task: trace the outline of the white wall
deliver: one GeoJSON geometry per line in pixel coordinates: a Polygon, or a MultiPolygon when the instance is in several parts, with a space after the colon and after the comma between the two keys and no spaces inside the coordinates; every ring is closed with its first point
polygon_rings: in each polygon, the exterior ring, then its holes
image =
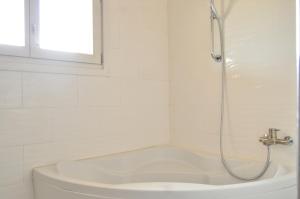
{"type": "MultiPolygon", "coordinates": [[[[225,27],[225,38],[226,42],[228,91],[225,121],[225,145],[227,155],[249,159],[256,159],[265,157],[265,147],[258,143],[258,138],[268,131],[271,126],[281,129],[280,136],[291,135],[297,140],[296,135],[297,120],[296,89],[296,81],[295,0],[224,0],[224,6],[220,5],[221,0],[216,0],[219,10],[226,12],[225,27]]],[[[172,143],[198,151],[214,154],[219,154],[219,126],[221,66],[212,61],[210,55],[210,41],[209,0],[170,0],[169,5],[169,34],[171,94],[171,133],[172,143]]],[[[296,159],[296,147],[276,146],[272,157],[281,161],[296,159]]]]}
{"type": "MultiPolygon", "coordinates": [[[[32,192],[30,172],[33,167],[52,163],[65,158],[79,158],[100,155],[154,145],[169,143],[171,134],[171,143],[198,151],[214,154],[218,154],[218,127],[220,96],[220,66],[212,62],[209,53],[210,45],[208,0],[170,0],[167,7],[167,0],[107,0],[106,21],[110,33],[105,36],[105,66],[108,70],[107,76],[91,76],[60,74],[0,71],[0,199],[32,199],[32,192]],[[171,84],[169,90],[169,71],[171,84]]],[[[228,75],[228,82],[231,130],[226,125],[226,153],[231,156],[245,156],[249,159],[260,158],[264,148],[256,140],[270,127],[282,128],[284,135],[296,133],[296,85],[294,11],[294,0],[231,0],[233,6],[226,20],[226,37],[228,57],[232,60],[228,75]]],[[[295,155],[290,147],[275,147],[276,158],[291,160],[295,155]]]]}
{"type": "Polygon", "coordinates": [[[0,71],[0,199],[32,199],[32,194],[30,172],[33,167],[53,163],[64,158],[80,158],[105,154],[165,143],[169,143],[169,114],[168,73],[167,4],[166,0],[110,0],[105,2],[107,7],[105,21],[109,28],[109,34],[105,38],[105,66],[109,71],[106,76],[88,76],[60,74],[0,71]]]}

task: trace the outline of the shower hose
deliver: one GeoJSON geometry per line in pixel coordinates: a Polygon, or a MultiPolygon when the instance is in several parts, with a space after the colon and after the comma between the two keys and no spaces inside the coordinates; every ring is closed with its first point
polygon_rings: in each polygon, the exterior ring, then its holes
{"type": "MultiPolygon", "coordinates": [[[[268,169],[270,165],[270,161],[271,153],[270,146],[266,146],[267,148],[267,153],[265,162],[263,167],[261,171],[256,175],[252,177],[243,177],[235,173],[230,166],[227,161],[225,157],[224,150],[224,142],[223,144],[224,130],[223,125],[224,125],[225,103],[226,88],[227,84],[226,77],[226,65],[224,41],[224,32],[223,21],[219,16],[215,8],[214,2],[215,1],[211,0],[211,6],[214,17],[217,21],[218,26],[220,34],[220,38],[221,58],[222,69],[221,74],[221,96],[220,113],[219,136],[220,151],[221,161],[224,167],[231,176],[239,180],[246,181],[253,181],[257,180],[263,176],[266,172],[268,169]]],[[[214,37],[214,35],[211,36],[214,37]]]]}

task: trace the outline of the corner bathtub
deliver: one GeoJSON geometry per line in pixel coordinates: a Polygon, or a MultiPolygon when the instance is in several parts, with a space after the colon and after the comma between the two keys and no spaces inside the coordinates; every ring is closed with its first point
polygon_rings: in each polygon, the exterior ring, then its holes
{"type": "MultiPolygon", "coordinates": [[[[75,161],[64,161],[54,165],[34,169],[34,184],[36,199],[296,199],[296,172],[284,165],[272,163],[268,171],[263,178],[258,181],[252,182],[241,182],[229,176],[223,168],[219,161],[218,157],[198,155],[181,149],[170,147],[155,147],[151,148],[107,156],[75,161]]],[[[232,161],[232,165],[235,171],[245,176],[249,176],[258,171],[262,164],[258,163],[253,164],[239,161],[232,161]]]]}

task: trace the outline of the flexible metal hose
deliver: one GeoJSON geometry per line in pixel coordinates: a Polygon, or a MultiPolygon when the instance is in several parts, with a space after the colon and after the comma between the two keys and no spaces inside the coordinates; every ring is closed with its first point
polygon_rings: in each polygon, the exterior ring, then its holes
{"type": "MultiPolygon", "coordinates": [[[[224,154],[224,146],[223,142],[224,132],[223,126],[224,122],[225,106],[225,98],[227,81],[226,80],[226,68],[225,49],[223,21],[219,16],[216,11],[216,8],[213,0],[211,0],[211,8],[213,8],[212,12],[214,12],[215,18],[217,21],[218,26],[220,33],[221,56],[222,71],[221,72],[221,94],[220,115],[220,123],[219,127],[220,139],[220,151],[221,161],[224,167],[231,176],[237,179],[244,181],[253,181],[257,180],[263,176],[266,172],[268,169],[270,165],[271,151],[269,146],[267,146],[267,155],[266,160],[264,166],[260,172],[256,175],[252,177],[243,177],[237,174],[232,170],[227,161],[224,154]]],[[[214,37],[214,35],[211,36],[214,37]]]]}

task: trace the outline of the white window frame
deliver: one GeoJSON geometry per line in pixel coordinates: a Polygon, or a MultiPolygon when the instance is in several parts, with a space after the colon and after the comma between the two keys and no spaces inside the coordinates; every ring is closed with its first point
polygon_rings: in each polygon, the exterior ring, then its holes
{"type": "MultiPolygon", "coordinates": [[[[84,66],[90,66],[95,69],[95,66],[90,65],[103,65],[103,44],[102,40],[103,36],[103,5],[102,0],[93,0],[93,51],[93,55],[84,54],[78,53],[73,53],[63,52],[41,49],[39,46],[39,0],[24,0],[25,18],[25,47],[12,46],[6,45],[0,45],[0,56],[2,57],[7,55],[10,56],[14,56],[32,59],[37,59],[44,60],[47,64],[52,62],[57,65],[61,65],[65,66],[67,63],[62,63],[58,64],[57,61],[66,62],[72,63],[77,66],[83,65],[84,66]]],[[[36,61],[36,63],[40,63],[40,61],[36,61]]],[[[2,62],[0,57],[0,63],[2,62]]],[[[8,60],[5,57],[4,60],[8,60]]]]}

